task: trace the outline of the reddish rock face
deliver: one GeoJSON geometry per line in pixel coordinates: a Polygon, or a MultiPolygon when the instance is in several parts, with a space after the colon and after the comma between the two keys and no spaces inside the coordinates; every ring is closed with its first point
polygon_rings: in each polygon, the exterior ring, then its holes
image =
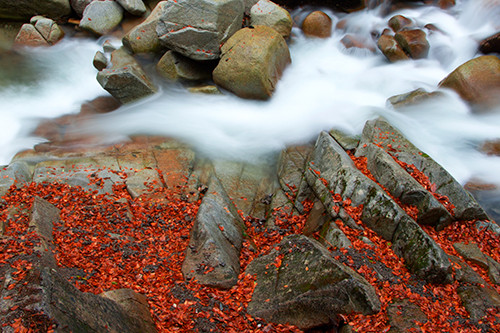
{"type": "Polygon", "coordinates": [[[331,36],[332,24],[332,20],[328,15],[323,12],[319,11],[315,11],[308,15],[305,19],[302,25],[302,29],[305,35],[311,37],[327,38],[331,36]]]}

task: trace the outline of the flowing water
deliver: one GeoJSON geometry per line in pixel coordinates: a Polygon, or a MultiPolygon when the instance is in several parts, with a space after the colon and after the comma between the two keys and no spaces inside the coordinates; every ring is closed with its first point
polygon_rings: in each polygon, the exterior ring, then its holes
{"type": "MultiPolygon", "coordinates": [[[[181,85],[162,83],[159,94],[94,119],[87,130],[104,133],[109,141],[133,134],[160,134],[179,138],[193,145],[195,149],[209,156],[256,161],[277,152],[287,145],[313,140],[320,130],[336,128],[351,134],[359,134],[366,120],[382,115],[401,130],[409,139],[440,163],[462,183],[474,177],[492,183],[500,184],[500,157],[487,156],[478,151],[478,146],[486,140],[500,138],[500,105],[482,114],[475,114],[453,93],[446,90],[443,98],[399,112],[386,105],[389,97],[419,88],[434,91],[441,80],[460,64],[477,56],[478,41],[500,30],[500,0],[457,0],[457,6],[445,11],[433,6],[422,6],[388,13],[381,7],[349,14],[336,13],[325,10],[334,20],[334,26],[342,20],[345,29],[335,29],[331,38],[323,40],[306,39],[296,27],[289,44],[292,62],[281,80],[273,97],[266,102],[245,100],[230,95],[198,95],[189,93],[181,85]],[[366,45],[376,49],[374,38],[386,28],[388,19],[396,14],[401,14],[415,21],[419,27],[432,23],[439,30],[427,32],[431,47],[428,59],[390,64],[379,51],[375,53],[361,49],[347,49],[339,42],[348,32],[364,40],[366,45]]],[[[0,81],[0,163],[8,163],[15,152],[42,140],[28,135],[38,117],[54,117],[62,114],[78,112],[82,102],[105,93],[95,80],[96,71],[91,65],[94,52],[100,48],[101,41],[74,40],[68,39],[49,49],[31,49],[23,51],[24,59],[13,64],[1,59],[0,68],[7,79],[0,81]]],[[[293,16],[299,19],[312,9],[294,11],[293,16]]]]}

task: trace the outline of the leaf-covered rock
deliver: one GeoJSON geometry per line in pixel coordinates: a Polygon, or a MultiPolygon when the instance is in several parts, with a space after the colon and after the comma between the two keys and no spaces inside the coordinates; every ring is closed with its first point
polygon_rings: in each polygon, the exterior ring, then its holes
{"type": "Polygon", "coordinates": [[[275,323],[289,323],[297,326],[302,329],[308,329],[324,325],[338,324],[338,315],[359,312],[366,314],[372,314],[380,311],[380,302],[372,286],[357,273],[333,259],[329,252],[319,242],[302,235],[292,235],[285,238],[270,254],[254,259],[247,269],[247,273],[257,274],[256,286],[248,310],[250,314],[275,323]]]}

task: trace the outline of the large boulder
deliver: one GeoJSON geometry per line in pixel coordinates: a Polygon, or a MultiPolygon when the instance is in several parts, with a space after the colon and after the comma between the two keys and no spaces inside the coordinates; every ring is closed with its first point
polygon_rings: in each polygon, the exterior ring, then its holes
{"type": "Polygon", "coordinates": [[[227,41],[222,48],[222,56],[220,61],[213,73],[214,82],[224,88],[231,91],[240,97],[265,100],[269,98],[275,89],[277,83],[285,68],[291,61],[289,50],[284,38],[275,30],[266,26],[257,26],[253,28],[245,28],[240,30],[227,41]]]}
{"type": "Polygon", "coordinates": [[[0,197],[6,194],[12,185],[20,186],[24,185],[31,180],[32,174],[28,166],[25,162],[21,162],[12,162],[7,166],[0,168],[0,197]]]}
{"type": "Polygon", "coordinates": [[[162,47],[156,29],[158,22],[164,10],[168,3],[168,1],[160,1],[145,21],[133,28],[123,37],[122,42],[125,47],[134,53],[155,53],[161,50],[162,47]]]}
{"type": "Polygon", "coordinates": [[[112,52],[111,57],[111,67],[104,69],[97,74],[97,79],[101,86],[122,103],[126,103],[134,101],[155,93],[157,89],[136,60],[122,48],[112,52]]]}
{"type": "Polygon", "coordinates": [[[459,94],[462,99],[474,105],[487,107],[497,105],[500,100],[500,95],[497,93],[500,89],[500,58],[491,55],[489,56],[481,56],[468,61],[457,68],[444,79],[440,82],[439,86],[443,88],[448,88],[453,90],[459,94]]]}
{"type": "Polygon", "coordinates": [[[187,279],[195,278],[200,284],[221,288],[230,288],[237,283],[240,269],[239,255],[242,246],[243,222],[234,206],[217,179],[212,178],[207,195],[203,199],[198,211],[194,225],[190,235],[190,241],[182,267],[182,272],[187,279]]]}
{"type": "Polygon", "coordinates": [[[295,325],[304,330],[321,326],[334,325],[338,324],[340,314],[349,314],[355,312],[366,314],[373,314],[380,311],[380,302],[373,287],[357,273],[335,260],[324,246],[315,240],[302,235],[294,235],[286,237],[267,255],[258,258],[251,262],[246,272],[257,275],[256,286],[247,310],[251,315],[260,317],[270,322],[295,325]]]}
{"type": "Polygon", "coordinates": [[[252,26],[263,25],[268,26],[273,28],[281,34],[285,38],[289,38],[293,24],[291,16],[287,10],[272,2],[268,0],[259,0],[255,5],[251,7],[250,14],[250,23],[252,26]]]}
{"type": "Polygon", "coordinates": [[[221,0],[217,1],[203,0],[178,0],[176,1],[168,1],[162,8],[162,12],[157,27],[157,33],[162,44],[168,48],[196,60],[207,60],[219,58],[221,45],[225,43],[231,35],[241,28],[244,10],[244,4],[243,0],[221,0]]]}
{"type": "Polygon", "coordinates": [[[332,21],[330,17],[325,13],[321,11],[314,11],[307,16],[304,20],[302,24],[302,30],[306,36],[310,37],[327,38],[331,36],[332,30],[332,21]]]}
{"type": "Polygon", "coordinates": [[[4,0],[0,2],[0,18],[15,19],[27,20],[28,19],[35,15],[41,15],[55,19],[70,15],[71,11],[69,0],[46,0],[42,1],[24,0],[4,0]]]}
{"type": "Polygon", "coordinates": [[[82,18],[79,25],[82,28],[98,35],[103,35],[115,29],[120,23],[123,18],[123,9],[119,4],[114,1],[93,1],[85,7],[82,18]]]}

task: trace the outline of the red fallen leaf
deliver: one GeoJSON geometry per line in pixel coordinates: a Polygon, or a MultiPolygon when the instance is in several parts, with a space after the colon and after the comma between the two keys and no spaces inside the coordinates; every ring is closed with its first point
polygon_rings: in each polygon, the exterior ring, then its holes
{"type": "Polygon", "coordinates": [[[222,231],[224,231],[224,227],[220,225],[219,224],[219,229],[222,231]]]}

